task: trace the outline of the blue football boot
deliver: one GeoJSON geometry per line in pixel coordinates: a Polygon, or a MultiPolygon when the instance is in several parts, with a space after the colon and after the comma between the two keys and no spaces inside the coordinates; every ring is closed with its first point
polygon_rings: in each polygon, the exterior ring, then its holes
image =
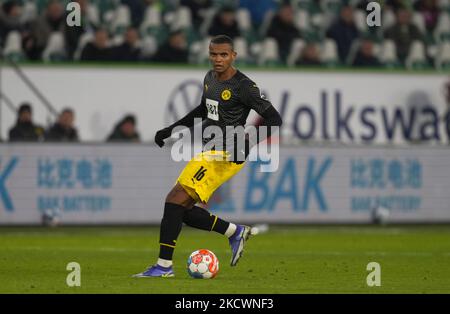
{"type": "Polygon", "coordinates": [[[250,234],[251,228],[248,226],[240,225],[236,225],[237,227],[235,233],[229,238],[229,242],[232,252],[232,256],[230,265],[235,267],[237,263],[241,257],[244,249],[245,243],[248,239],[251,233],[250,234]]]}
{"type": "Polygon", "coordinates": [[[172,266],[168,267],[164,267],[157,264],[150,267],[145,271],[141,273],[133,275],[133,277],[145,278],[146,277],[174,277],[175,275],[172,266]]]}

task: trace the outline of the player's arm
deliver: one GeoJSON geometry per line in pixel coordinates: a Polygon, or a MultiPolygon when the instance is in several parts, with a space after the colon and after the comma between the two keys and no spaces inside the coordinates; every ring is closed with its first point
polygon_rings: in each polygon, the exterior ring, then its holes
{"type": "Polygon", "coordinates": [[[164,139],[170,137],[173,129],[178,126],[183,126],[189,128],[193,126],[196,118],[201,118],[203,121],[207,115],[206,107],[204,102],[204,98],[203,96],[201,104],[194,109],[185,116],[178,121],[168,127],[158,131],[155,136],[155,141],[157,145],[161,147],[164,146],[164,139]]]}
{"type": "Polygon", "coordinates": [[[259,89],[256,84],[250,81],[246,81],[241,90],[244,96],[245,104],[255,111],[263,118],[263,122],[257,127],[258,131],[256,137],[248,137],[250,150],[253,146],[271,136],[272,127],[280,127],[282,124],[282,120],[281,116],[278,112],[269,101],[262,96],[259,89]],[[259,132],[259,128],[266,127],[267,133],[263,132],[259,132]]]}
{"type": "Polygon", "coordinates": [[[241,82],[240,90],[242,99],[245,105],[256,111],[264,120],[257,128],[256,134],[252,133],[246,135],[245,139],[241,142],[237,140],[236,144],[237,146],[234,158],[236,158],[234,162],[239,164],[244,162],[250,152],[251,148],[272,135],[272,127],[280,127],[282,123],[281,115],[278,112],[269,101],[262,96],[259,89],[255,83],[248,80],[241,82]],[[261,127],[266,127],[266,132],[260,132],[261,127]],[[244,144],[244,147],[239,147],[240,143],[244,144]]]}

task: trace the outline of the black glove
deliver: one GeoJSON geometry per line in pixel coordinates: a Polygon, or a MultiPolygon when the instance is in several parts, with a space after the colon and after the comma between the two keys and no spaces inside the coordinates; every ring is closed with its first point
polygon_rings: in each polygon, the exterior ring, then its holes
{"type": "Polygon", "coordinates": [[[170,137],[172,132],[173,131],[169,128],[165,128],[158,131],[157,132],[155,136],[155,142],[159,147],[163,147],[165,143],[164,142],[165,139],[170,137]]]}
{"type": "Polygon", "coordinates": [[[233,155],[233,159],[232,162],[236,164],[241,164],[245,162],[250,152],[250,143],[248,139],[245,139],[244,143],[244,147],[236,147],[235,151],[233,155]]]}

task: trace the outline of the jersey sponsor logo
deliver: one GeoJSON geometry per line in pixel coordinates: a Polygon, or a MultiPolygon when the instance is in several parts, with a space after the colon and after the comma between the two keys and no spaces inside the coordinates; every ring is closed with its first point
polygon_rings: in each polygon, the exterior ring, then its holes
{"type": "Polygon", "coordinates": [[[219,120],[219,109],[218,111],[219,102],[208,98],[206,98],[207,116],[208,118],[212,120],[217,121],[219,120]]]}
{"type": "Polygon", "coordinates": [[[227,89],[223,91],[221,95],[221,98],[224,100],[229,100],[231,97],[231,91],[228,89],[227,89]]]}

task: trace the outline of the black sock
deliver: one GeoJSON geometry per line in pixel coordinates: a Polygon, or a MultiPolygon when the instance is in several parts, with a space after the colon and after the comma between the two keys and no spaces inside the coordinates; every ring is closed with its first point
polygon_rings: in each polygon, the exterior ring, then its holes
{"type": "Polygon", "coordinates": [[[174,250],[176,245],[176,241],[180,232],[181,232],[183,219],[183,214],[187,209],[183,206],[171,203],[165,203],[163,218],[161,222],[160,231],[160,251],[159,258],[167,260],[172,260],[174,250]]]}
{"type": "Polygon", "coordinates": [[[185,211],[183,217],[183,222],[192,227],[203,230],[209,231],[213,231],[217,232],[221,234],[225,234],[225,233],[228,228],[230,223],[221,219],[215,215],[211,214],[206,210],[198,206],[194,206],[193,208],[185,211]]]}

